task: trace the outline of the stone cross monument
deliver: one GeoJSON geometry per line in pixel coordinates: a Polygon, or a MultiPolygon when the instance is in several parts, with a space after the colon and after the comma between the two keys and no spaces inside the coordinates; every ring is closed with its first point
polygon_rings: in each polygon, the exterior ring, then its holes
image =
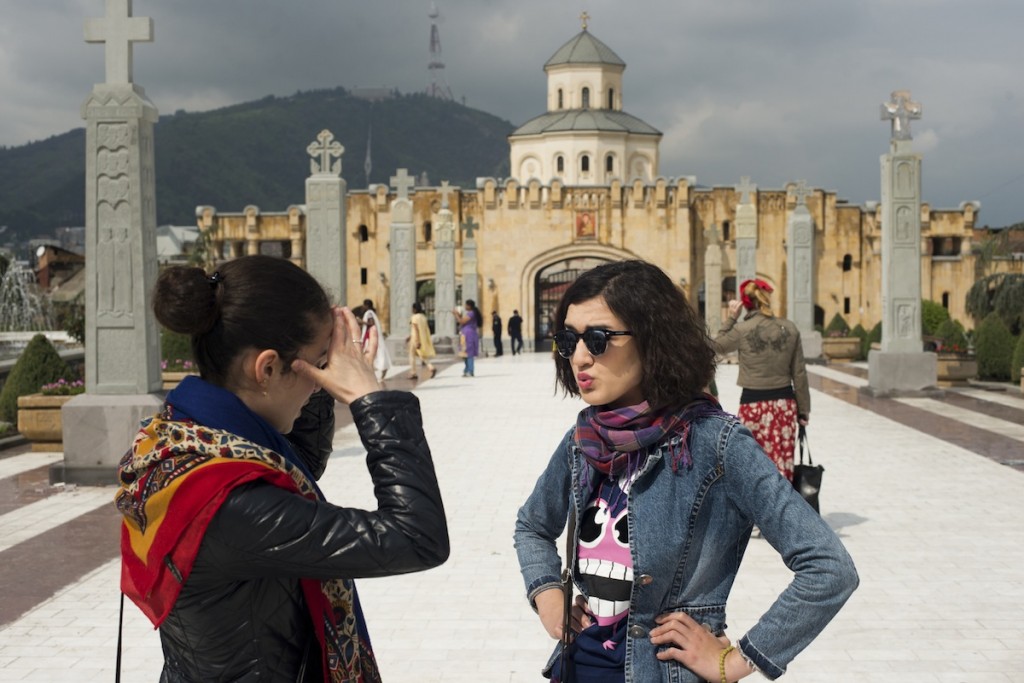
{"type": "Polygon", "coordinates": [[[438,216],[438,226],[434,233],[434,242],[436,262],[435,275],[435,334],[440,338],[454,338],[456,334],[455,318],[450,314],[456,305],[455,290],[455,237],[453,213],[450,209],[448,196],[453,190],[448,185],[448,181],[444,181],[439,192],[441,196],[441,206],[438,216]]]}
{"type": "Polygon", "coordinates": [[[85,339],[86,393],[69,401],[62,410],[65,450],[63,463],[55,465],[54,479],[86,484],[113,483],[118,460],[132,442],[140,419],[157,412],[162,402],[153,392],[161,391],[160,332],[148,300],[157,275],[153,126],[159,114],[142,89],[132,82],[132,43],[153,41],[152,19],[131,17],[131,0],[106,0],[106,17],[85,21],[85,42],[105,44],[106,83],[96,84],[80,110],[86,122],[86,230],[85,339]]]}
{"type": "Polygon", "coordinates": [[[722,266],[723,262],[721,241],[717,226],[713,223],[704,231],[706,245],[704,261],[705,279],[705,321],[709,336],[713,338],[718,335],[722,324],[722,266]]]}
{"type": "Polygon", "coordinates": [[[324,129],[317,135],[317,139],[306,148],[310,157],[310,175],[306,180],[306,235],[305,256],[306,268],[341,306],[347,304],[346,233],[346,205],[347,183],[340,175],[342,170],[341,158],[345,149],[334,137],[331,131],[324,129]]]}
{"type": "Polygon", "coordinates": [[[937,380],[937,356],[933,353],[924,352],[921,331],[921,156],[911,149],[910,120],[921,118],[921,105],[911,101],[909,91],[893,91],[890,102],[882,105],[882,119],[891,121],[890,151],[881,157],[881,190],[882,332],[881,349],[869,352],[869,381],[867,390],[874,395],[886,395],[934,390],[937,380]]]}
{"type": "Polygon", "coordinates": [[[391,203],[390,242],[391,301],[390,303],[390,328],[393,332],[391,339],[396,341],[388,346],[390,352],[401,357],[403,350],[404,333],[408,326],[416,293],[416,249],[412,207],[409,191],[414,185],[414,181],[405,168],[401,168],[389,181],[397,190],[397,198],[391,203]]]}
{"type": "Polygon", "coordinates": [[[821,334],[814,328],[814,299],[813,284],[815,280],[814,267],[814,222],[806,204],[806,197],[814,192],[807,187],[805,180],[799,180],[792,192],[796,199],[796,204],[787,221],[787,249],[786,260],[789,265],[786,296],[787,306],[786,316],[796,325],[800,333],[803,351],[805,358],[817,358],[821,356],[822,342],[821,334]]]}
{"type": "Polygon", "coordinates": [[[741,195],[736,210],[735,224],[736,246],[736,270],[737,290],[743,281],[757,277],[756,253],[757,247],[757,226],[756,185],[752,184],[749,177],[741,177],[741,183],[735,189],[741,195]]]}
{"type": "Polygon", "coordinates": [[[482,307],[479,296],[477,264],[477,247],[474,233],[480,226],[474,222],[473,218],[469,217],[461,226],[464,232],[462,251],[462,298],[464,302],[470,298],[477,303],[478,314],[482,315],[482,307]]]}

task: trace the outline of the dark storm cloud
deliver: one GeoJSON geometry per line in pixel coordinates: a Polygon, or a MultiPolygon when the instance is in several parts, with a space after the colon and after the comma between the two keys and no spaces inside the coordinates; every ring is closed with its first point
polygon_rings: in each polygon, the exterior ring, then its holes
{"type": "MultiPolygon", "coordinates": [[[[1024,189],[1024,83],[1019,75],[1024,59],[1018,28],[1024,24],[1024,3],[995,0],[858,0],[840,3],[817,0],[598,0],[579,5],[545,0],[441,0],[440,29],[447,80],[456,98],[519,125],[545,110],[544,62],[580,29],[579,14],[584,7],[591,14],[590,30],[625,60],[624,108],[663,131],[661,171],[666,176],[695,175],[702,185],[733,185],[745,174],[761,187],[777,187],[800,178],[855,202],[879,198],[879,156],[888,149],[888,126],[879,120],[879,106],[894,89],[908,89],[924,107],[924,118],[912,124],[915,148],[924,155],[924,199],[936,207],[955,207],[963,200],[982,199],[982,222],[999,226],[1024,219],[1024,207],[1015,201],[1024,189]]],[[[134,76],[163,114],[213,108],[247,100],[317,88],[385,86],[412,93],[428,84],[430,2],[330,0],[134,0],[134,15],[154,18],[157,42],[135,46],[134,76]]],[[[16,145],[82,126],[78,111],[92,84],[103,78],[103,49],[83,42],[83,20],[104,14],[103,0],[0,0],[0,144],[16,145]]]]}

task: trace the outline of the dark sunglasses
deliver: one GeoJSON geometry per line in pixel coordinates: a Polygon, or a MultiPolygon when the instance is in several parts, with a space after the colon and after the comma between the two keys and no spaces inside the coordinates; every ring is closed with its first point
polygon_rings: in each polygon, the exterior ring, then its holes
{"type": "Polygon", "coordinates": [[[632,331],[614,331],[602,329],[587,329],[582,334],[571,330],[562,330],[554,334],[553,338],[558,354],[564,358],[569,359],[574,354],[580,339],[582,339],[587,349],[592,356],[601,356],[607,349],[609,339],[614,336],[632,336],[632,331]]]}

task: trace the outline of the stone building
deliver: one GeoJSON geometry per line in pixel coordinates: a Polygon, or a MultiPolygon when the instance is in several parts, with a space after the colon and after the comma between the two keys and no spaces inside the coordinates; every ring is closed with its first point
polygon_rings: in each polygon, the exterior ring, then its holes
{"type": "MultiPolygon", "coordinates": [[[[637,258],[657,263],[679,284],[695,307],[709,316],[723,316],[727,299],[734,297],[738,271],[737,220],[742,188],[701,186],[694,175],[664,176],[659,166],[660,131],[623,110],[624,61],[584,27],[547,60],[547,110],[509,135],[512,178],[478,178],[474,188],[456,188],[448,200],[455,224],[457,290],[461,287],[463,224],[472,221],[477,250],[476,285],[485,321],[495,309],[505,319],[517,308],[524,318],[524,337],[532,348],[547,348],[551,315],[565,287],[582,271],[604,261],[637,258]],[[714,232],[721,241],[721,283],[705,288],[706,235],[714,232]],[[720,293],[720,300],[705,302],[704,290],[720,293]]],[[[876,202],[852,206],[831,190],[810,188],[805,194],[814,229],[814,322],[825,325],[837,312],[850,324],[872,328],[881,318],[881,206],[876,202]]],[[[971,327],[965,308],[965,294],[979,275],[996,270],[1022,271],[1022,261],[979,261],[973,248],[990,236],[975,226],[981,204],[967,200],[954,209],[922,205],[922,297],[946,305],[952,317],[971,327]]],[[[347,247],[345,269],[349,304],[388,297],[391,188],[379,185],[346,194],[345,213],[347,247]]],[[[274,242],[279,253],[303,265],[305,214],[300,204],[276,215],[249,206],[240,214],[218,214],[211,206],[197,209],[199,227],[209,232],[220,259],[261,251],[274,242]]],[[[743,226],[755,226],[754,273],[775,286],[778,313],[787,315],[786,226],[797,204],[797,182],[778,188],[749,187],[749,197],[743,197],[743,226]]],[[[410,194],[416,239],[415,269],[418,296],[430,309],[436,265],[435,232],[442,200],[437,187],[415,187],[410,194]]]]}

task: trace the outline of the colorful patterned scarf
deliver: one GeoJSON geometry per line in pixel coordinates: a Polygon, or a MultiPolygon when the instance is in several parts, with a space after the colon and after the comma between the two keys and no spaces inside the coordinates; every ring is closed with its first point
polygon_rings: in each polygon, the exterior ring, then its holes
{"type": "Polygon", "coordinates": [[[587,461],[598,471],[608,475],[616,475],[635,472],[642,466],[650,449],[672,435],[679,435],[678,447],[672,453],[672,467],[675,472],[682,466],[688,468],[692,465],[688,442],[690,426],[694,420],[708,415],[725,414],[717,400],[709,394],[703,394],[678,411],[664,410],[654,412],[646,401],[619,409],[601,410],[593,405],[579,412],[574,438],[587,461]]]}
{"type": "MultiPolygon", "coordinates": [[[[261,480],[311,499],[324,499],[315,482],[282,436],[231,393],[196,378],[188,378],[169,394],[162,413],[144,422],[132,446],[119,464],[120,487],[114,502],[124,517],[121,537],[122,591],[142,610],[157,628],[168,615],[190,573],[207,526],[232,489],[250,481],[261,480]]],[[[379,683],[380,678],[353,581],[342,579],[324,581],[303,578],[300,583],[324,657],[325,683],[379,683]]]]}

